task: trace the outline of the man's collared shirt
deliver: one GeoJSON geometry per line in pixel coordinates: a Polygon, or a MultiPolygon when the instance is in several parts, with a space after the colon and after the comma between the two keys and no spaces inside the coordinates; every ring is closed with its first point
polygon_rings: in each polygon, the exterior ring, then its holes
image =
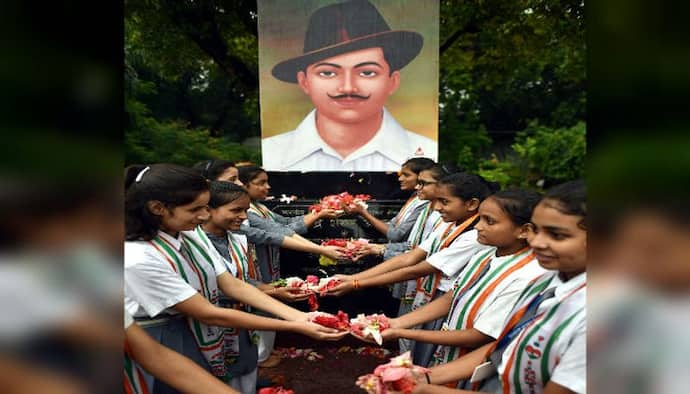
{"type": "Polygon", "coordinates": [[[265,170],[286,171],[398,171],[403,163],[408,159],[415,157],[427,157],[436,161],[437,151],[437,142],[403,128],[384,107],[381,127],[370,141],[346,157],[342,157],[320,137],[316,128],[316,109],[311,111],[295,130],[264,139],[262,143],[263,159],[263,166],[265,170]]]}

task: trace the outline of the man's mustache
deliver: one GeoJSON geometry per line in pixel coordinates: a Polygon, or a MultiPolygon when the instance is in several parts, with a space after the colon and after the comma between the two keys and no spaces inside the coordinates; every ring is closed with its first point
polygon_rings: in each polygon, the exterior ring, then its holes
{"type": "Polygon", "coordinates": [[[339,99],[352,98],[357,99],[364,100],[368,99],[371,95],[365,96],[354,94],[345,94],[333,96],[327,93],[328,97],[332,99],[338,100],[339,99]]]}

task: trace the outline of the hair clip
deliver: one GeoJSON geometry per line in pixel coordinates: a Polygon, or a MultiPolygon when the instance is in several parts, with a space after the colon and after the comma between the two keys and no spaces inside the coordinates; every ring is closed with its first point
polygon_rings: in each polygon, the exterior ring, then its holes
{"type": "Polygon", "coordinates": [[[137,183],[140,182],[144,174],[149,170],[150,170],[150,166],[147,166],[139,172],[135,179],[136,184],[137,183]]]}
{"type": "Polygon", "coordinates": [[[205,166],[205,167],[202,174],[204,178],[208,178],[209,172],[209,170],[214,161],[213,159],[210,159],[205,166]]]}

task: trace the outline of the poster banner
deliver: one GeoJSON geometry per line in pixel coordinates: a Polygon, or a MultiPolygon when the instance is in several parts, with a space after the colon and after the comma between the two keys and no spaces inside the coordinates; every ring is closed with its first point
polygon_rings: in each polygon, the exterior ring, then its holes
{"type": "Polygon", "coordinates": [[[263,168],[273,171],[397,171],[405,160],[415,157],[426,157],[436,160],[438,148],[438,87],[439,5],[437,0],[258,0],[259,60],[263,168]]]}

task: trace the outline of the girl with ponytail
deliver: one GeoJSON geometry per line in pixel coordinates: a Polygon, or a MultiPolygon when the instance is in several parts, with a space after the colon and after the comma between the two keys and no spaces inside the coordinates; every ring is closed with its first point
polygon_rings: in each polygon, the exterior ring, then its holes
{"type": "MultiPolygon", "coordinates": [[[[293,331],[319,339],[338,340],[344,333],[307,322],[307,314],[286,306],[246,283],[232,276],[221,262],[202,255],[193,241],[183,234],[208,220],[209,191],[207,181],[194,170],[176,165],[155,164],[150,166],[132,166],[125,169],[125,215],[126,238],[124,254],[125,272],[125,308],[152,337],[162,344],[188,357],[218,377],[227,380],[228,376],[223,350],[224,342],[224,328],[264,329],[293,331]],[[220,292],[237,301],[260,308],[285,320],[268,318],[218,306],[220,292]]],[[[172,393],[177,391],[148,375],[148,382],[154,393],[172,393]]]]}
{"type": "MultiPolygon", "coordinates": [[[[415,249],[392,258],[374,267],[351,276],[340,276],[342,282],[329,292],[333,294],[341,295],[353,290],[369,287],[386,285],[405,280],[425,278],[422,286],[418,287],[413,310],[441,296],[451,289],[456,278],[475,254],[492,249],[492,246],[484,245],[477,241],[477,231],[473,228],[479,221],[478,210],[482,201],[496,191],[496,186],[488,183],[478,175],[462,172],[445,176],[439,181],[436,196],[436,209],[444,222],[415,249]]],[[[415,365],[428,365],[437,345],[429,344],[422,345],[418,342],[413,353],[415,365]]],[[[439,329],[442,322],[439,320],[432,329],[439,329]]]]}

